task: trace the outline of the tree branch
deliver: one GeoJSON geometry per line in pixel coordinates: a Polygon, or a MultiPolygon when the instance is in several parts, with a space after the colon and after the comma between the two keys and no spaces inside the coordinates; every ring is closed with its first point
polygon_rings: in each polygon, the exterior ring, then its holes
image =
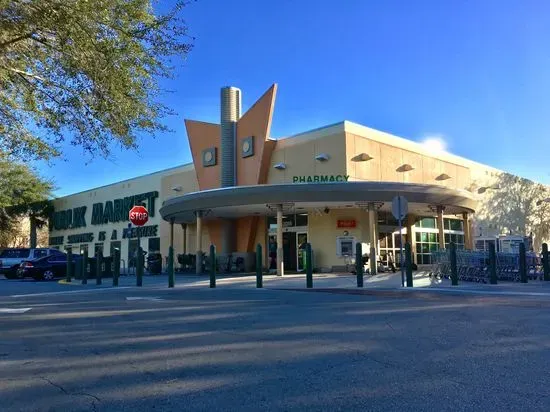
{"type": "Polygon", "coordinates": [[[14,38],[4,42],[0,43],[0,49],[4,49],[6,48],[10,45],[18,42],[32,37],[33,33],[34,32],[30,32],[14,38]]]}

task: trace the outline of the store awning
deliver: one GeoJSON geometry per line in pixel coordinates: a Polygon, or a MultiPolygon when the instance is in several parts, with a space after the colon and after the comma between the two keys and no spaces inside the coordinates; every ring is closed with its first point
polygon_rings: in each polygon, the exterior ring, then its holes
{"type": "Polygon", "coordinates": [[[161,216],[169,222],[173,218],[175,223],[190,223],[195,221],[195,212],[204,211],[207,218],[234,218],[255,215],[270,215],[274,213],[274,205],[283,204],[287,210],[308,211],[323,208],[334,208],[367,207],[368,203],[374,202],[379,210],[391,210],[391,201],[397,195],[402,195],[408,200],[410,212],[419,215],[432,213],[435,206],[445,206],[445,214],[471,213],[475,211],[476,203],[470,192],[457,190],[437,185],[356,181],[341,183],[308,183],[257,185],[221,188],[189,193],[166,200],[160,210],[161,216]]]}

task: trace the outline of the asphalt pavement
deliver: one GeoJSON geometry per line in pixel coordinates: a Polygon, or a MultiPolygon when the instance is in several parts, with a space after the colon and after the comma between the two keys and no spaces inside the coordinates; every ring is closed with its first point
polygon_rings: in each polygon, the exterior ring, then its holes
{"type": "Polygon", "coordinates": [[[537,295],[414,293],[372,287],[362,291],[354,288],[321,288],[311,291],[270,288],[259,290],[246,285],[209,289],[200,283],[205,279],[179,277],[175,290],[164,287],[162,278],[146,279],[144,288],[133,287],[131,279],[125,280],[120,288],[112,288],[107,281],[102,287],[41,282],[0,280],[0,410],[5,411],[387,411],[408,410],[425,411],[550,410],[550,378],[547,372],[550,361],[550,298],[545,294],[537,295]]]}

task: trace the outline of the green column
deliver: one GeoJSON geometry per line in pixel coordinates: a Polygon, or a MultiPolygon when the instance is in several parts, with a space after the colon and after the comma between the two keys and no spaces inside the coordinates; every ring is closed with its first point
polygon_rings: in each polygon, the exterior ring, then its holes
{"type": "Polygon", "coordinates": [[[72,248],[68,246],[67,250],[67,254],[66,273],[66,282],[70,282],[72,281],[73,271],[73,261],[72,248]]]}
{"type": "Polygon", "coordinates": [[[258,288],[262,288],[263,286],[263,280],[262,259],[262,247],[259,243],[256,248],[256,287],[258,288]]]}
{"type": "Polygon", "coordinates": [[[519,244],[519,266],[520,282],[523,283],[527,283],[528,281],[527,273],[526,256],[526,252],[525,245],[523,242],[519,244]]]}
{"type": "Polygon", "coordinates": [[[103,257],[102,253],[99,249],[96,254],[96,285],[101,285],[102,283],[102,273],[103,257]]]}
{"type": "Polygon", "coordinates": [[[451,281],[453,286],[459,285],[458,284],[458,280],[457,259],[457,248],[455,243],[451,241],[450,248],[450,255],[451,277],[451,281]]]}
{"type": "Polygon", "coordinates": [[[357,287],[363,287],[363,273],[362,252],[362,246],[360,242],[357,242],[356,245],[355,267],[356,273],[357,283],[357,287]]]}
{"type": "Polygon", "coordinates": [[[88,275],[89,265],[88,252],[89,251],[85,250],[82,259],[83,262],[82,267],[82,284],[87,284],[88,275]]]}
{"type": "Polygon", "coordinates": [[[493,243],[489,243],[489,268],[490,284],[497,284],[498,278],[497,279],[496,255],[495,246],[493,243]]]}
{"type": "Polygon", "coordinates": [[[113,267],[113,286],[117,286],[119,285],[120,265],[120,250],[116,249],[114,250],[113,263],[112,261],[113,267]]]}
{"type": "Polygon", "coordinates": [[[175,281],[174,262],[174,250],[172,246],[169,247],[168,256],[168,269],[167,267],[168,273],[168,287],[172,289],[175,285],[175,281]]]}
{"type": "Polygon", "coordinates": [[[143,256],[143,251],[140,245],[139,244],[138,251],[136,271],[136,286],[141,287],[143,284],[143,271],[144,267],[143,256]]]}
{"type": "Polygon", "coordinates": [[[215,288],[216,286],[216,258],[215,247],[212,243],[210,246],[210,254],[209,258],[210,262],[210,288],[215,288]]]}
{"type": "Polygon", "coordinates": [[[542,247],[543,271],[544,277],[544,281],[550,281],[550,263],[548,260],[549,254],[548,249],[548,245],[547,243],[543,243],[542,247]]]}
{"type": "Polygon", "coordinates": [[[412,261],[412,253],[411,244],[407,242],[406,244],[405,242],[405,263],[406,279],[406,283],[407,287],[413,287],[412,261]]]}
{"type": "Polygon", "coordinates": [[[312,288],[313,286],[312,265],[312,250],[310,242],[306,243],[306,287],[308,288],[312,288]]]}

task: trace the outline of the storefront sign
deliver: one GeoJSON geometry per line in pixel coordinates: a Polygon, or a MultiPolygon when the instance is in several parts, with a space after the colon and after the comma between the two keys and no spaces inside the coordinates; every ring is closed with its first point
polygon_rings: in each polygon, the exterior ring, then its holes
{"type": "Polygon", "coordinates": [[[49,240],[49,245],[52,246],[61,245],[63,244],[64,236],[58,236],[54,237],[50,237],[49,240]]]}
{"type": "MultiPolygon", "coordinates": [[[[107,201],[93,204],[91,222],[92,225],[99,225],[118,222],[124,222],[128,221],[129,212],[133,206],[142,204],[147,206],[150,218],[155,216],[155,201],[159,194],[157,190],[145,193],[107,201]]],[[[87,206],[82,206],[76,208],[54,212],[50,219],[49,226],[50,230],[63,230],[79,228],[87,226],[85,214],[86,216],[87,206]]]]}
{"type": "Polygon", "coordinates": [[[347,182],[349,179],[349,175],[312,175],[308,176],[293,176],[293,183],[322,183],[343,182],[347,182]]]}
{"type": "Polygon", "coordinates": [[[354,219],[341,219],[337,220],[337,228],[356,228],[356,220],[354,219]]]}
{"type": "Polygon", "coordinates": [[[123,229],[123,234],[122,239],[130,238],[137,238],[139,233],[139,237],[158,237],[158,225],[150,225],[148,226],[137,227],[127,228],[123,229]]]}
{"type": "Polygon", "coordinates": [[[94,234],[92,233],[81,233],[83,234],[78,234],[70,235],[66,238],[68,239],[68,243],[72,244],[79,243],[87,243],[92,242],[94,238],[94,234]]]}

